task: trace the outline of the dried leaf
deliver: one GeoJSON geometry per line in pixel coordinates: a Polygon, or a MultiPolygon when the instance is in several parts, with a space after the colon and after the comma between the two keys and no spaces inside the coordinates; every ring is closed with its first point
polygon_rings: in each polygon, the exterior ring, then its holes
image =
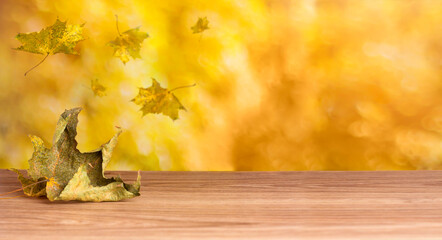
{"type": "Polygon", "coordinates": [[[10,169],[13,171],[17,173],[18,174],[18,178],[22,185],[25,186],[30,186],[23,189],[24,193],[28,196],[30,196],[37,197],[46,195],[46,182],[40,182],[46,179],[43,177],[39,179],[36,182],[35,180],[24,177],[21,172],[20,172],[16,169],[10,169]]]}
{"type": "Polygon", "coordinates": [[[165,88],[162,88],[158,82],[152,77],[152,86],[148,88],[139,88],[139,93],[132,101],[136,104],[142,106],[141,110],[143,114],[143,116],[149,113],[154,113],[158,114],[161,113],[169,117],[174,120],[178,119],[179,115],[178,113],[180,109],[186,110],[175,95],[172,92],[165,88]]]}
{"type": "Polygon", "coordinates": [[[193,32],[193,34],[201,33],[206,30],[209,29],[209,25],[208,27],[209,22],[207,18],[208,17],[201,18],[200,16],[197,21],[195,25],[191,27],[191,29],[193,32]]]}
{"type": "Polygon", "coordinates": [[[92,80],[91,81],[91,88],[95,96],[97,96],[101,97],[106,96],[106,87],[105,87],[98,82],[98,79],[94,79],[92,80]]]}
{"type": "Polygon", "coordinates": [[[125,31],[121,34],[114,40],[108,43],[114,50],[114,56],[120,58],[124,64],[130,60],[129,57],[131,57],[134,59],[141,58],[140,52],[142,41],[150,36],[145,32],[139,31],[139,27],[125,31]]]}
{"type": "MultiPolygon", "coordinates": [[[[94,186],[91,181],[88,175],[88,166],[83,163],[65,188],[61,193],[57,200],[71,200],[73,199],[83,201],[93,201],[97,202],[104,201],[118,201],[122,199],[126,199],[134,197],[133,191],[139,193],[139,186],[134,188],[132,192],[130,188],[126,188],[124,183],[121,181],[115,181],[103,186],[94,186]]],[[[140,182],[140,175],[138,175],[137,182],[140,182]]]]}
{"type": "Polygon", "coordinates": [[[34,190],[24,191],[27,196],[41,196],[46,195],[50,201],[58,200],[103,201],[116,201],[139,196],[140,182],[140,174],[135,184],[125,184],[119,177],[115,178],[105,178],[104,171],[110,159],[113,149],[116,145],[117,139],[121,132],[120,129],[116,134],[109,142],[101,146],[101,148],[95,151],[83,153],[76,149],[77,143],[75,139],[79,113],[82,108],[75,108],[64,112],[58,121],[51,148],[45,148],[43,140],[37,137],[31,136],[31,140],[34,146],[34,152],[32,157],[29,161],[30,168],[28,170],[28,174],[30,178],[25,178],[18,172],[20,180],[23,186],[45,179],[49,180],[43,183],[44,185],[38,184],[34,190]]]}

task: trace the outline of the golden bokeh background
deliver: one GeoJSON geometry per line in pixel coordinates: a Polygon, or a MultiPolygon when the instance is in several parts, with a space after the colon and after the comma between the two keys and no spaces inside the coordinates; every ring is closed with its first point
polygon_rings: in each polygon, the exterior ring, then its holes
{"type": "Polygon", "coordinates": [[[0,168],[26,168],[33,151],[28,134],[40,136],[50,145],[58,117],[66,109],[82,106],[77,139],[80,151],[94,150],[113,136],[116,125],[124,129],[109,169],[134,170],[370,170],[442,169],[442,0],[381,1],[325,0],[268,0],[233,1],[223,0],[202,1],[192,0],[173,1],[121,0],[1,0],[0,8],[0,168]],[[21,44],[13,38],[20,32],[34,32],[53,24],[57,18],[70,24],[86,23],[84,33],[87,39],[78,44],[80,56],[59,54],[48,57],[45,62],[24,78],[23,73],[45,56],[12,50],[21,44]],[[138,94],[138,88],[150,86],[152,76],[165,87],[171,88],[196,83],[196,87],[178,90],[176,94],[188,111],[180,111],[180,119],[174,121],[162,115],[141,116],[140,107],[129,101],[138,94]],[[117,36],[114,14],[119,16],[120,31],[139,26],[151,36],[144,41],[141,51],[142,59],[132,60],[124,65],[106,44],[117,36]],[[208,30],[201,35],[192,33],[190,27],[202,16],[210,21],[208,30]],[[95,77],[107,88],[107,96],[97,98],[90,89],[90,83],[95,77]]]}

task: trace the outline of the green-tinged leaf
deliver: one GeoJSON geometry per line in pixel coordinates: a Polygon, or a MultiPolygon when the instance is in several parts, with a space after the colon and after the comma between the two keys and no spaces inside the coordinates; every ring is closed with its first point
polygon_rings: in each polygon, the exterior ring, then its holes
{"type": "Polygon", "coordinates": [[[38,32],[26,33],[19,33],[16,37],[23,45],[14,49],[18,50],[45,55],[52,55],[57,53],[74,54],[78,54],[74,48],[78,42],[84,40],[82,33],[84,24],[80,25],[71,25],[61,21],[58,18],[55,23],[50,26],[45,28],[38,32]]]}
{"type": "Polygon", "coordinates": [[[141,58],[140,52],[142,41],[150,36],[145,32],[141,32],[138,27],[126,31],[121,34],[113,41],[109,42],[109,46],[111,46],[114,50],[114,56],[119,58],[125,64],[130,60],[129,57],[131,57],[134,59],[141,58]]]}
{"type": "Polygon", "coordinates": [[[46,165],[48,161],[48,157],[50,153],[50,149],[46,148],[42,139],[36,136],[29,135],[30,138],[34,148],[34,152],[31,159],[27,162],[29,162],[29,166],[28,175],[35,181],[36,181],[43,176],[48,176],[50,173],[48,169],[44,168],[40,167],[46,165]]]}
{"type": "Polygon", "coordinates": [[[53,140],[53,146],[49,149],[45,147],[43,142],[40,138],[32,136],[31,139],[34,145],[34,153],[32,157],[29,161],[30,169],[28,169],[28,174],[32,179],[26,179],[18,171],[19,179],[23,185],[45,179],[49,180],[45,184],[45,194],[49,200],[111,201],[115,201],[127,198],[131,198],[139,195],[139,178],[136,184],[126,184],[119,178],[105,178],[104,171],[109,161],[121,131],[120,129],[108,143],[102,145],[98,150],[90,152],[82,153],[77,149],[77,143],[75,139],[79,113],[82,108],[75,108],[70,110],[66,110],[61,116],[57,124],[53,140]]]}
{"type": "Polygon", "coordinates": [[[200,16],[194,26],[191,27],[191,29],[193,32],[193,34],[201,33],[206,30],[209,29],[209,25],[208,27],[209,22],[207,18],[208,17],[201,18],[200,16]]]}
{"type": "Polygon", "coordinates": [[[15,172],[18,174],[18,178],[21,183],[23,187],[23,191],[27,196],[36,197],[42,196],[46,195],[46,182],[42,182],[43,180],[47,180],[43,177],[41,178],[36,181],[32,179],[24,177],[21,172],[16,169],[10,169],[10,170],[15,172]]]}
{"type": "Polygon", "coordinates": [[[92,201],[98,202],[105,201],[118,201],[124,199],[132,198],[139,195],[139,188],[136,187],[140,185],[140,176],[137,180],[136,186],[131,185],[127,184],[128,186],[128,190],[122,181],[115,181],[103,186],[93,186],[88,175],[88,166],[84,164],[78,168],[78,170],[58,197],[55,198],[55,200],[69,200],[92,201]],[[137,191],[131,192],[132,189],[137,189],[137,191]]]}
{"type": "Polygon", "coordinates": [[[141,110],[143,114],[143,116],[149,113],[154,113],[158,114],[161,113],[169,117],[174,120],[178,119],[179,115],[178,113],[180,109],[182,110],[186,110],[175,95],[172,92],[165,88],[162,88],[158,82],[152,77],[152,86],[148,88],[139,88],[139,93],[132,101],[136,104],[142,106],[141,110]]]}
{"type": "Polygon", "coordinates": [[[45,61],[48,56],[59,53],[72,54],[78,55],[78,52],[74,49],[78,42],[84,40],[83,33],[83,28],[84,24],[80,25],[71,25],[57,19],[53,25],[45,28],[38,32],[24,33],[19,33],[16,37],[23,45],[14,49],[44,55],[46,56],[37,64],[26,72],[25,75],[45,61]]]}

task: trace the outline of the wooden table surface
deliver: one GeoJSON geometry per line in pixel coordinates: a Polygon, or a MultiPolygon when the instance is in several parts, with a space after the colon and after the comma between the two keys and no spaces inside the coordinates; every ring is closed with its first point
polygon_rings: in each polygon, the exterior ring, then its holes
{"type": "MultiPolygon", "coordinates": [[[[75,202],[51,202],[44,198],[20,198],[0,200],[0,239],[189,239],[372,239],[442,239],[442,171],[381,171],[377,172],[142,172],[142,185],[140,197],[120,202],[91,203],[75,202]]],[[[0,169],[0,192],[6,192],[21,187],[14,173],[0,169]]],[[[124,180],[135,181],[136,172],[119,172],[124,180]]],[[[115,171],[107,175],[115,175],[115,171]]]]}

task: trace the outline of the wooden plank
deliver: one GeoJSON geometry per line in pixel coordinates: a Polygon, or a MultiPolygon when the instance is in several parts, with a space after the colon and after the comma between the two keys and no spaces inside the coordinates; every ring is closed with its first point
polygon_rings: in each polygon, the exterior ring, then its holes
{"type": "MultiPolygon", "coordinates": [[[[176,239],[292,239],[296,238],[309,239],[319,238],[332,239],[412,239],[427,238],[442,239],[442,171],[382,171],[380,172],[142,172],[142,196],[122,202],[92,203],[72,202],[51,202],[43,198],[21,198],[0,200],[0,239],[176,239]]],[[[0,192],[6,192],[20,187],[14,173],[0,169],[0,192]]],[[[124,180],[135,181],[136,172],[119,172],[124,180]]]]}

